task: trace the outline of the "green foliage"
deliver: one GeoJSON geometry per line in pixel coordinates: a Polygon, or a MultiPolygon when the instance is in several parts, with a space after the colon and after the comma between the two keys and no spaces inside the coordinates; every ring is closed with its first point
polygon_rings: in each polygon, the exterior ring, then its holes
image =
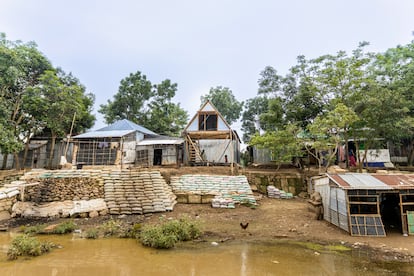
{"type": "Polygon", "coordinates": [[[291,162],[293,157],[303,156],[302,145],[298,141],[298,137],[301,129],[294,125],[287,125],[285,129],[281,129],[276,131],[267,132],[263,135],[256,134],[252,139],[250,143],[251,145],[255,145],[263,149],[267,149],[272,153],[272,158],[279,166],[285,162],[291,162]]]}
{"type": "Polygon", "coordinates": [[[25,234],[32,235],[41,234],[39,233],[44,233],[44,228],[47,226],[44,224],[38,224],[40,225],[28,226],[21,226],[19,230],[25,234]]]}
{"type": "Polygon", "coordinates": [[[140,223],[136,223],[131,226],[132,227],[126,228],[125,227],[125,231],[123,231],[120,235],[121,238],[139,238],[140,233],[142,229],[142,225],[140,223]]]}
{"type": "Polygon", "coordinates": [[[116,236],[120,234],[121,227],[121,223],[119,221],[113,220],[111,217],[111,219],[102,224],[99,228],[103,233],[103,234],[105,237],[116,236]]]}
{"type": "Polygon", "coordinates": [[[9,260],[13,260],[18,258],[18,256],[37,256],[41,255],[50,251],[54,245],[48,242],[40,242],[37,238],[26,235],[20,235],[13,239],[10,247],[8,250],[7,255],[9,260]]]}
{"type": "Polygon", "coordinates": [[[90,239],[97,239],[99,236],[99,229],[95,228],[91,228],[86,230],[85,238],[90,239]]]}
{"type": "Polygon", "coordinates": [[[354,111],[343,104],[341,103],[336,105],[335,109],[324,114],[316,117],[313,123],[308,125],[308,136],[302,137],[302,142],[309,154],[314,156],[318,161],[319,167],[321,167],[325,161],[325,169],[329,166],[336,156],[338,149],[343,138],[342,134],[349,130],[350,126],[357,122],[359,118],[354,111]],[[321,154],[323,152],[326,154],[321,154]]]}
{"type": "MultiPolygon", "coordinates": [[[[0,149],[2,153],[10,154],[20,152],[33,134],[44,132],[62,136],[68,133],[74,112],[77,111],[77,119],[74,126],[75,132],[91,127],[95,118],[91,113],[94,99],[93,94],[85,94],[85,88],[71,74],[67,75],[59,68],[55,69],[47,59],[37,48],[36,44],[32,42],[27,43],[7,41],[5,35],[1,34],[0,39],[0,130],[3,135],[0,140],[0,149]]],[[[19,166],[19,160],[15,160],[17,169],[19,166]]]]}
{"type": "Polygon", "coordinates": [[[248,144],[253,135],[261,130],[260,115],[267,112],[268,106],[268,98],[263,96],[258,96],[247,100],[245,104],[245,109],[242,114],[242,125],[241,129],[243,132],[243,141],[248,144]]]}
{"type": "Polygon", "coordinates": [[[69,220],[71,221],[66,221],[62,223],[61,223],[54,228],[53,231],[54,234],[65,234],[73,232],[75,229],[76,225],[73,221],[69,220]]]}
{"type": "Polygon", "coordinates": [[[179,105],[172,102],[172,98],[174,97],[177,90],[177,83],[172,83],[169,79],[163,81],[159,84],[153,85],[142,72],[137,71],[136,73],[130,75],[122,80],[118,91],[113,100],[108,100],[107,104],[101,105],[99,111],[104,117],[107,123],[111,123],[117,120],[124,119],[128,119],[153,131],[159,134],[174,136],[179,135],[187,122],[188,118],[188,114],[179,105]]]}
{"type": "Polygon", "coordinates": [[[217,87],[211,89],[207,95],[201,96],[200,100],[202,105],[208,100],[212,101],[211,102],[217,109],[227,122],[230,125],[235,122],[240,118],[241,112],[243,108],[244,103],[237,100],[230,89],[226,87],[217,86],[217,87]]]}
{"type": "Polygon", "coordinates": [[[159,248],[166,249],[174,247],[177,242],[182,241],[187,241],[198,238],[202,234],[198,224],[188,218],[182,218],[166,221],[164,221],[157,225],[148,225],[144,226],[141,232],[139,237],[143,245],[155,248],[159,248]]]}

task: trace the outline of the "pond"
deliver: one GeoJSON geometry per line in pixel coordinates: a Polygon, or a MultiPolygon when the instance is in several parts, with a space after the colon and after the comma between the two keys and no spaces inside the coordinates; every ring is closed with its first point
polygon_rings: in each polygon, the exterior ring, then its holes
{"type": "Polygon", "coordinates": [[[215,246],[206,242],[194,244],[190,243],[184,246],[170,250],[158,250],[144,247],[135,240],[131,239],[116,239],[112,238],[93,240],[84,239],[75,234],[60,236],[53,235],[47,236],[38,236],[43,240],[51,241],[62,246],[45,255],[33,258],[20,258],[15,261],[7,261],[6,256],[7,249],[15,233],[0,233],[0,275],[51,275],[55,276],[62,275],[126,275],[257,275],[404,275],[412,275],[413,268],[412,264],[396,263],[371,263],[364,252],[354,251],[332,251],[325,248],[312,249],[303,245],[286,242],[259,243],[233,242],[220,243],[215,246]]]}

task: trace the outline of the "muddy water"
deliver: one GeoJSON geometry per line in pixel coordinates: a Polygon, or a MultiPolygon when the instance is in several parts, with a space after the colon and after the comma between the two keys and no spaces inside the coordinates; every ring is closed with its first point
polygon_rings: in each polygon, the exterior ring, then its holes
{"type": "Polygon", "coordinates": [[[35,258],[21,258],[16,261],[6,261],[7,248],[14,234],[0,233],[0,275],[50,275],[54,276],[63,275],[100,275],[218,275],[335,275],[411,275],[414,270],[412,266],[404,264],[371,263],[365,258],[361,258],[358,253],[349,251],[341,253],[323,250],[316,251],[292,244],[284,243],[261,244],[243,243],[226,243],[216,246],[206,243],[202,243],[190,248],[182,248],[170,250],[157,250],[143,247],[134,240],[128,239],[109,239],[89,240],[83,239],[75,235],[59,236],[41,236],[41,238],[62,245],[61,249],[54,249],[51,253],[35,258]]]}

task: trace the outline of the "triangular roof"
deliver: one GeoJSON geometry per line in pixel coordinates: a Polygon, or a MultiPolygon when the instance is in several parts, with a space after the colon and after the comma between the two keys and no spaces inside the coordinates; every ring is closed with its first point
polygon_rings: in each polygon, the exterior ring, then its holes
{"type": "Polygon", "coordinates": [[[187,126],[185,127],[184,131],[187,131],[188,129],[198,117],[198,116],[200,113],[201,112],[213,112],[217,114],[219,118],[230,131],[231,129],[231,127],[224,118],[218,110],[213,104],[210,100],[207,100],[200,108],[198,111],[189,122],[187,126]]]}

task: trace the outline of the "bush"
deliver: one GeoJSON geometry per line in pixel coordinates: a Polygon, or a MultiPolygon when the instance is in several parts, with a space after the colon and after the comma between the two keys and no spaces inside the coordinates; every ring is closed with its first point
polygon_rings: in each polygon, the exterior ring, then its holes
{"type": "Polygon", "coordinates": [[[119,235],[120,238],[138,238],[140,234],[142,226],[140,223],[135,223],[130,227],[122,229],[120,234],[119,235]]]}
{"type": "Polygon", "coordinates": [[[91,228],[91,229],[86,230],[86,235],[84,236],[88,239],[97,239],[99,236],[99,230],[95,228],[91,228]]]}
{"type": "Polygon", "coordinates": [[[178,220],[174,220],[163,222],[158,225],[148,225],[143,228],[140,235],[140,240],[143,245],[152,247],[157,248],[162,248],[166,249],[174,247],[177,242],[182,241],[188,241],[197,238],[201,235],[201,231],[198,225],[194,222],[187,218],[182,218],[178,220]]]}
{"type": "Polygon", "coordinates": [[[76,224],[72,221],[66,221],[58,225],[53,229],[53,233],[56,234],[65,234],[73,232],[75,230],[76,224]]]}
{"type": "Polygon", "coordinates": [[[33,235],[41,233],[43,233],[46,226],[45,224],[38,224],[40,225],[28,226],[22,226],[20,227],[20,231],[24,233],[24,234],[33,235]]]}
{"type": "Polygon", "coordinates": [[[121,227],[120,223],[119,222],[112,219],[110,219],[110,220],[101,225],[100,228],[102,231],[105,237],[107,237],[117,235],[119,234],[121,227]]]}
{"type": "Polygon", "coordinates": [[[11,260],[17,259],[19,255],[20,256],[26,255],[27,256],[38,256],[45,253],[50,251],[54,244],[47,242],[42,243],[38,239],[27,234],[17,236],[17,237],[13,239],[10,247],[7,253],[8,259],[11,260]]]}

